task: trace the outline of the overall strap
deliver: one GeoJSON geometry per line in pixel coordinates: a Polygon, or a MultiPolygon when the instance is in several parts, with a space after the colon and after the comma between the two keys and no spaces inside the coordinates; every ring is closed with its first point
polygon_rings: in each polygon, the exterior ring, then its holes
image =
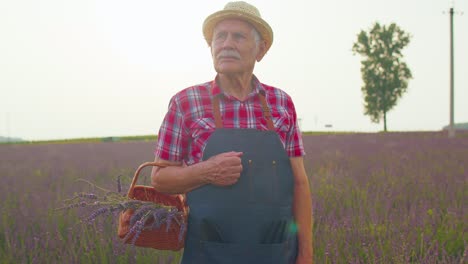
{"type": "Polygon", "coordinates": [[[266,120],[268,129],[272,131],[275,131],[274,125],[273,125],[271,112],[267,104],[265,97],[265,91],[261,90],[258,94],[259,97],[262,105],[263,113],[264,117],[266,120]]]}
{"type": "MultiPolygon", "coordinates": [[[[265,91],[261,90],[258,94],[262,107],[262,109],[263,115],[266,120],[268,129],[272,131],[276,131],[275,130],[271,117],[271,112],[267,104],[265,97],[265,91]]],[[[214,97],[212,101],[213,110],[213,114],[215,121],[216,128],[222,128],[223,124],[220,111],[220,106],[219,97],[222,95],[221,94],[214,96],[214,97]]]]}
{"type": "Polygon", "coordinates": [[[214,119],[215,119],[215,124],[216,128],[222,128],[223,126],[223,125],[220,112],[219,97],[221,95],[215,95],[212,102],[214,119]]]}

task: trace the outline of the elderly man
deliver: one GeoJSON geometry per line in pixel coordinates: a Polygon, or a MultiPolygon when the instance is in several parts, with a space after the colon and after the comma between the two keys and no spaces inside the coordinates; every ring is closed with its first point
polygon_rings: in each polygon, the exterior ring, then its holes
{"type": "Polygon", "coordinates": [[[182,263],[246,263],[312,263],[312,206],[309,185],[303,162],[304,151],[294,106],[290,97],[283,90],[261,83],[253,74],[255,63],[260,61],[272,45],[273,35],[271,27],[263,20],[255,7],[244,2],[230,2],[221,10],[207,17],[203,25],[203,34],[211,50],[214,67],[217,72],[215,80],[187,88],[177,93],[170,101],[169,108],[159,132],[154,160],[171,166],[152,169],[152,185],[160,192],[176,194],[186,194],[190,210],[187,233],[182,263]]]}

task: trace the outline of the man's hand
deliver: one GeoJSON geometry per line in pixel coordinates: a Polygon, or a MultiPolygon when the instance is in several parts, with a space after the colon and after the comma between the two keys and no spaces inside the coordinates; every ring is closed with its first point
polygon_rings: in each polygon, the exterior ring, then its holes
{"type": "Polygon", "coordinates": [[[205,178],[206,182],[218,186],[227,186],[235,184],[238,180],[242,171],[241,157],[243,153],[231,151],[232,152],[227,152],[216,155],[210,158],[206,161],[206,165],[209,169],[209,173],[206,174],[205,178]]]}

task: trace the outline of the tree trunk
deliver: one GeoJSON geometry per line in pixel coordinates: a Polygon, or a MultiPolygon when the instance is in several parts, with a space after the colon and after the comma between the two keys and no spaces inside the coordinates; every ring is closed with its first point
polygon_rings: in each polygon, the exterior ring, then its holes
{"type": "Polygon", "coordinates": [[[383,115],[384,119],[383,117],[384,121],[384,132],[387,132],[387,124],[386,115],[386,111],[384,111],[384,117],[383,115]]]}

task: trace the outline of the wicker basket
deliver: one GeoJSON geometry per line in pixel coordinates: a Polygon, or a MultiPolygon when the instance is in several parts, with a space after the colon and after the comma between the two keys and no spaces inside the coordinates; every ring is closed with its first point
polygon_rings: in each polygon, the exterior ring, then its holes
{"type": "MultiPolygon", "coordinates": [[[[186,224],[188,215],[188,207],[186,203],[184,195],[171,195],[158,192],[151,186],[146,186],[136,185],[140,171],[145,167],[150,166],[166,167],[162,164],[157,162],[145,162],[136,171],[128,192],[127,196],[132,199],[143,201],[151,201],[155,203],[171,206],[175,206],[182,213],[186,224]]],[[[166,231],[166,225],[164,222],[159,229],[143,230],[133,245],[140,247],[147,247],[162,250],[170,250],[177,251],[184,247],[185,237],[186,230],[182,236],[182,240],[179,239],[181,230],[179,225],[171,224],[169,231],[166,231]]],[[[119,217],[118,231],[118,235],[122,240],[126,237],[130,229],[130,219],[135,211],[133,210],[129,209],[122,212],[119,217]]],[[[131,244],[133,235],[131,235],[123,242],[131,244]]]]}

